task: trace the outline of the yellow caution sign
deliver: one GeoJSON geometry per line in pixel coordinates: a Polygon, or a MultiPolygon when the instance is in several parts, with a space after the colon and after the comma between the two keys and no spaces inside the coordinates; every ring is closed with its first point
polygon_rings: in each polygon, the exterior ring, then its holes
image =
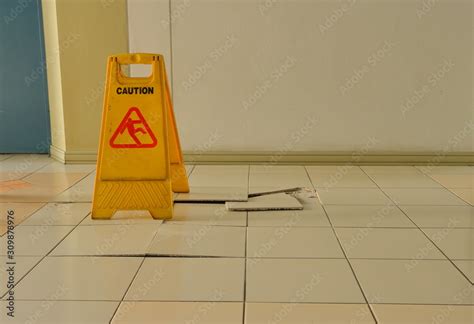
{"type": "Polygon", "coordinates": [[[165,68],[163,55],[154,54],[123,54],[109,57],[108,61],[104,104],[92,209],[92,219],[110,219],[117,210],[148,210],[155,219],[168,219],[172,217],[173,201],[173,192],[189,192],[189,187],[181,151],[165,68]],[[151,64],[152,74],[148,77],[133,78],[125,76],[122,72],[121,66],[131,64],[151,64]]]}

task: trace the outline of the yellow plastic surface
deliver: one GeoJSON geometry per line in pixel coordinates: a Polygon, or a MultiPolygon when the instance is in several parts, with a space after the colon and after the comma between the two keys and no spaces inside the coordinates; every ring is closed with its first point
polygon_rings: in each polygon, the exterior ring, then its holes
{"type": "Polygon", "coordinates": [[[163,56],[155,54],[143,54],[123,54],[109,57],[108,61],[103,114],[92,208],[92,219],[110,219],[117,210],[148,210],[155,219],[171,219],[173,210],[172,192],[190,192],[182,156],[170,95],[163,56]],[[149,77],[133,78],[122,75],[121,64],[152,64],[152,73],[149,77]]]}

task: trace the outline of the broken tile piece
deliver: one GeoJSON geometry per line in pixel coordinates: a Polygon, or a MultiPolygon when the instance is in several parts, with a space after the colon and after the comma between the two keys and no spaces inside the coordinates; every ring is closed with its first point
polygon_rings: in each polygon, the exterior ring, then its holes
{"type": "Polygon", "coordinates": [[[304,208],[297,199],[287,194],[283,193],[275,194],[249,198],[247,202],[226,202],[226,209],[234,211],[251,211],[274,210],[300,210],[304,208]]]}
{"type": "Polygon", "coordinates": [[[290,193],[297,192],[303,190],[303,188],[301,187],[291,187],[293,188],[281,189],[269,190],[253,192],[248,194],[248,197],[255,197],[272,194],[281,193],[290,193]]]}
{"type": "Polygon", "coordinates": [[[175,202],[215,202],[238,201],[247,201],[248,197],[247,188],[243,187],[223,187],[201,186],[192,186],[189,193],[180,193],[175,197],[175,202]]]}

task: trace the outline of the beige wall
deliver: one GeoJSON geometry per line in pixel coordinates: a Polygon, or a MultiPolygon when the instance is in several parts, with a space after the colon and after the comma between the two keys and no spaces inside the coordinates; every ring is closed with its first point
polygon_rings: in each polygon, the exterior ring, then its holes
{"type": "Polygon", "coordinates": [[[59,160],[68,161],[94,160],[97,152],[103,97],[103,93],[107,56],[128,51],[127,10],[126,0],[43,0],[43,8],[45,32],[52,133],[53,134],[51,152],[53,156],[59,160]]]}
{"type": "Polygon", "coordinates": [[[171,0],[171,11],[166,0],[128,0],[130,52],[148,51],[164,53],[172,65],[174,100],[183,149],[188,153],[238,151],[263,153],[273,151],[291,154],[298,152],[361,152],[405,154],[425,152],[470,152],[474,151],[473,122],[473,0],[407,1],[348,0],[344,1],[276,0],[171,0]]]}

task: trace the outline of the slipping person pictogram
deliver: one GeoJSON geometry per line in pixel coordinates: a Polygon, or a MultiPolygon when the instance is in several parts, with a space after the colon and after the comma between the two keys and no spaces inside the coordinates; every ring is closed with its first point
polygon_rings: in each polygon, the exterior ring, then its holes
{"type": "Polygon", "coordinates": [[[157,146],[157,140],[155,136],[148,125],[143,115],[137,107],[131,107],[128,111],[111,138],[110,139],[110,145],[115,148],[151,148],[157,146]],[[133,141],[133,143],[129,143],[129,141],[124,142],[127,135],[124,133],[127,132],[130,137],[133,141]],[[136,134],[143,134],[141,136],[145,139],[149,139],[144,144],[136,134]],[[134,119],[130,116],[135,113],[139,119],[134,119]]]}
{"type": "Polygon", "coordinates": [[[140,120],[133,120],[129,117],[126,123],[124,128],[121,130],[120,134],[123,134],[127,129],[129,134],[135,142],[136,144],[140,145],[142,144],[140,140],[135,134],[138,133],[147,134],[147,133],[143,128],[139,127],[140,128],[135,128],[135,124],[140,124],[143,122],[140,120]]]}

